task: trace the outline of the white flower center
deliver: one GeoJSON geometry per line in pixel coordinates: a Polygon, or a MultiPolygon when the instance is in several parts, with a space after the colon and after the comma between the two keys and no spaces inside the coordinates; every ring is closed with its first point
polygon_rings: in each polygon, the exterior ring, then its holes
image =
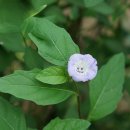
{"type": "Polygon", "coordinates": [[[76,72],[80,73],[82,75],[86,74],[88,71],[88,66],[86,62],[81,60],[76,63],[74,65],[76,72]]]}

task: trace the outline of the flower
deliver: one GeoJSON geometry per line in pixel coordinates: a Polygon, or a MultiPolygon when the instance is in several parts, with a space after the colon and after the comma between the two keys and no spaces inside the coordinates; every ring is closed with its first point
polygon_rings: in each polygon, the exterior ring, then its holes
{"type": "Polygon", "coordinates": [[[69,58],[68,65],[68,72],[70,76],[71,76],[73,80],[78,82],[81,81],[85,82],[86,81],[91,80],[96,76],[98,68],[97,66],[97,62],[96,59],[95,59],[89,54],[81,55],[83,54],[74,54],[69,58]]]}

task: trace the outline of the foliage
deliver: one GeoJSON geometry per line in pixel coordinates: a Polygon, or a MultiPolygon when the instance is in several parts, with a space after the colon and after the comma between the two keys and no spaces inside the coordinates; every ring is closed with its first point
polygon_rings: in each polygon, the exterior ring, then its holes
{"type": "Polygon", "coordinates": [[[48,124],[50,125],[47,125],[44,129],[44,130],[48,130],[55,129],[53,130],[62,129],[69,130],[67,129],[76,130],[80,130],[78,129],[82,130],[85,130],[89,127],[90,123],[85,120],[73,119],[66,119],[62,120],[58,118],[57,118],[53,120],[48,124]]]}
{"type": "Polygon", "coordinates": [[[129,115],[130,109],[129,101],[130,99],[130,85],[129,81],[130,77],[130,43],[130,39],[129,35],[130,31],[129,24],[129,1],[95,0],[36,0],[38,1],[32,0],[0,0],[0,76],[0,127],[4,130],[59,130],[65,129],[66,130],[99,130],[108,130],[111,125],[111,130],[115,129],[120,130],[120,128],[127,130],[129,130],[130,126],[125,124],[129,123],[130,119],[126,116],[125,120],[122,124],[119,119],[125,115],[129,115]],[[96,77],[92,80],[84,83],[73,81],[68,72],[68,61],[71,55],[76,54],[74,53],[90,54],[97,59],[99,70],[96,77]],[[114,126],[115,122],[117,127],[114,126]]]}
{"type": "Polygon", "coordinates": [[[124,82],[124,58],[122,54],[118,54],[118,55],[114,57],[109,61],[107,65],[102,67],[96,78],[90,82],[90,97],[91,107],[89,116],[89,120],[95,120],[105,116],[106,115],[110,113],[114,110],[116,106],[116,101],[117,103],[120,99],[122,95],[122,86],[124,82]],[[114,71],[113,69],[114,67],[114,71]],[[95,88],[96,86],[96,90],[95,88]]]}
{"type": "Polygon", "coordinates": [[[0,98],[0,108],[1,106],[0,115],[0,123],[1,129],[8,130],[18,130],[16,129],[22,130],[26,130],[26,126],[25,119],[22,112],[21,111],[21,110],[11,105],[5,100],[2,98],[0,98]]]}

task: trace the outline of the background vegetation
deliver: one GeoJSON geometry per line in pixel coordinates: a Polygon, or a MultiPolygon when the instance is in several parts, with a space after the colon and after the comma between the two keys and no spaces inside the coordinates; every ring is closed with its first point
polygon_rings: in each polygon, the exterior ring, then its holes
{"type": "MultiPolygon", "coordinates": [[[[37,49],[35,45],[29,40],[25,40],[22,35],[21,31],[22,25],[25,19],[31,16],[36,16],[42,18],[46,18],[51,21],[57,25],[66,29],[69,33],[74,41],[80,48],[82,53],[89,53],[97,59],[99,68],[108,61],[110,57],[117,53],[122,52],[125,54],[126,63],[125,64],[125,81],[123,93],[123,96],[115,112],[108,116],[100,120],[92,123],[95,124],[89,128],[92,130],[130,130],[130,0],[93,0],[93,2],[88,2],[92,0],[9,0],[0,0],[0,75],[1,77],[12,73],[16,70],[22,69],[26,70],[30,70],[34,68],[46,68],[49,64],[41,58],[37,53],[37,49]]],[[[62,118],[77,117],[77,105],[75,97],[71,98],[64,102],[57,105],[41,106],[34,103],[30,101],[19,99],[9,94],[0,93],[0,97],[1,96],[6,99],[12,104],[21,108],[26,116],[26,122],[30,128],[37,128],[40,130],[44,126],[52,119],[58,116],[62,118]]],[[[82,85],[81,90],[81,106],[82,114],[83,118],[87,116],[89,107],[88,92],[88,88],[82,85]]]]}

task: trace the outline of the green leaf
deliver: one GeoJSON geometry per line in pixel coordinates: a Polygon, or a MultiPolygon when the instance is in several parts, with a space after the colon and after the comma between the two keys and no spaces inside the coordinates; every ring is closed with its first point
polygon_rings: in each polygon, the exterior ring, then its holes
{"type": "Polygon", "coordinates": [[[25,49],[24,61],[25,61],[26,66],[30,69],[39,68],[43,69],[44,65],[44,62],[43,58],[39,55],[38,54],[36,51],[28,47],[28,48],[25,49]]]}
{"type": "Polygon", "coordinates": [[[24,19],[32,15],[36,14],[44,8],[44,3],[40,0],[35,1],[33,0],[24,1],[20,0],[9,0],[11,1],[5,0],[0,0],[0,42],[1,40],[4,44],[3,45],[7,50],[16,51],[22,51],[24,50],[23,41],[21,34],[21,24],[23,23],[24,19]]]}
{"type": "Polygon", "coordinates": [[[62,84],[68,81],[68,77],[66,71],[64,67],[54,66],[47,68],[43,70],[39,73],[38,74],[36,77],[36,79],[44,83],[53,84],[62,84]]]}
{"type": "Polygon", "coordinates": [[[31,13],[37,13],[38,10],[39,12],[39,8],[44,7],[44,5],[45,3],[40,0],[35,1],[33,0],[28,0],[28,2],[26,2],[19,0],[9,0],[11,1],[5,0],[1,0],[0,3],[0,20],[1,18],[0,23],[0,33],[9,33],[16,32],[20,31],[20,26],[24,19],[31,15],[33,14],[31,13]],[[8,11],[7,9],[8,7],[8,11]]]}
{"type": "Polygon", "coordinates": [[[6,50],[10,51],[11,49],[11,51],[20,52],[24,51],[24,46],[22,37],[20,33],[18,32],[14,32],[16,33],[12,33],[0,34],[0,40],[4,43],[2,45],[6,50]]]}
{"type": "Polygon", "coordinates": [[[75,43],[73,41],[70,36],[64,29],[57,26],[48,20],[43,18],[37,18],[33,17],[31,18],[26,20],[24,25],[23,30],[24,34],[27,33],[29,33],[29,36],[31,40],[35,43],[38,48],[38,53],[45,59],[49,62],[56,65],[62,66],[66,65],[70,56],[75,53],[79,53],[79,49],[75,43]]]}
{"type": "Polygon", "coordinates": [[[29,16],[34,16],[40,12],[45,8],[46,8],[47,5],[46,5],[45,1],[37,0],[28,0],[29,4],[31,7],[30,8],[31,10],[29,12],[29,16]]]}
{"type": "Polygon", "coordinates": [[[67,84],[59,85],[52,85],[44,84],[40,82],[35,79],[36,75],[41,71],[39,70],[28,71],[24,71],[20,70],[22,71],[17,71],[13,74],[0,78],[0,91],[2,92],[11,94],[19,98],[20,98],[32,101],[40,105],[44,105],[55,104],[59,103],[65,100],[72,95],[75,94],[73,91],[69,90],[70,86],[67,84]]]}
{"type": "Polygon", "coordinates": [[[108,4],[104,2],[101,3],[91,8],[89,8],[95,11],[103,14],[106,15],[110,14],[114,12],[114,9],[108,4]]]}
{"type": "Polygon", "coordinates": [[[57,118],[53,120],[43,129],[46,130],[85,130],[90,126],[90,122],[86,121],[87,120],[77,119],[66,119],[62,120],[58,118],[57,118]]]}
{"type": "Polygon", "coordinates": [[[29,128],[26,130],[36,130],[38,129],[29,128]]]}
{"type": "Polygon", "coordinates": [[[86,8],[87,7],[92,7],[104,1],[105,0],[84,0],[86,8]]]}
{"type": "Polygon", "coordinates": [[[90,83],[90,97],[91,107],[89,115],[89,120],[96,120],[101,118],[109,114],[114,111],[117,105],[117,104],[122,96],[122,91],[124,80],[124,55],[121,53],[120,53],[111,58],[109,62],[104,66],[101,69],[98,73],[97,77],[93,80],[90,83]]]}
{"type": "Polygon", "coordinates": [[[17,108],[11,105],[4,99],[0,97],[0,129],[3,130],[26,130],[26,124],[25,119],[20,109],[17,108]]]}
{"type": "Polygon", "coordinates": [[[19,31],[20,31],[20,26],[21,22],[23,19],[23,15],[27,10],[27,8],[23,6],[23,5],[20,1],[16,0],[9,0],[11,1],[5,0],[1,0],[0,3],[0,20],[1,18],[0,23],[0,41],[4,42],[3,43],[2,47],[3,45],[7,50],[16,51],[23,51],[24,49],[24,47],[22,43],[23,41],[21,35],[19,31]],[[8,7],[8,11],[7,9],[8,7]]]}

